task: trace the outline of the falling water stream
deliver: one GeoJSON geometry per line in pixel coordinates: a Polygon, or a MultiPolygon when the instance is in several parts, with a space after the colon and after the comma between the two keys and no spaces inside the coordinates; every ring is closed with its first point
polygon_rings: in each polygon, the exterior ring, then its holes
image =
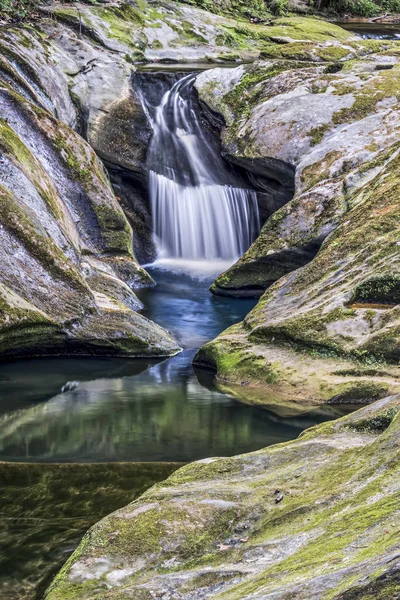
{"type": "Polygon", "coordinates": [[[153,218],[153,228],[160,258],[173,258],[198,261],[205,260],[224,260],[233,262],[246,251],[258,233],[260,227],[256,193],[252,190],[230,184],[225,164],[217,147],[201,122],[193,100],[192,89],[195,76],[191,74],[179,79],[164,94],[152,120],[154,131],[148,154],[149,180],[149,189],[153,218]]]}

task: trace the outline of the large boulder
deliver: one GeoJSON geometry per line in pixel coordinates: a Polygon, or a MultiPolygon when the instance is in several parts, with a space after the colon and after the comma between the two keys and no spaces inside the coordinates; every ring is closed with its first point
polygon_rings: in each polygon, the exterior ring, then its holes
{"type": "Polygon", "coordinates": [[[316,401],[357,401],[368,397],[368,386],[376,386],[376,395],[384,395],[388,389],[395,391],[399,385],[399,360],[400,356],[399,311],[400,254],[398,245],[399,227],[398,223],[400,188],[399,150],[398,142],[380,153],[369,165],[363,185],[354,186],[347,196],[348,210],[324,242],[315,258],[305,266],[282,277],[265,292],[255,309],[247,316],[242,324],[236,325],[202,348],[195,359],[198,364],[215,368],[219,381],[248,385],[250,397],[252,386],[269,389],[264,401],[274,393],[301,401],[312,398],[316,401]]]}
{"type": "Polygon", "coordinates": [[[256,173],[275,180],[275,189],[294,189],[294,199],[279,210],[266,222],[257,241],[234,266],[216,280],[211,290],[216,294],[239,296],[260,296],[266,288],[283,275],[309,262],[316,254],[327,235],[337,226],[348,207],[346,199],[352,188],[366,181],[373,173],[371,165],[380,153],[399,139],[399,114],[397,107],[399,66],[396,59],[397,47],[391,42],[381,43],[350,42],[346,44],[287,44],[283,46],[284,53],[275,44],[277,58],[237,68],[226,76],[218,69],[197,76],[196,85],[201,101],[211,110],[222,115],[225,123],[221,135],[223,150],[228,159],[256,173]],[[340,51],[342,62],[337,66],[326,61],[340,51]]]}
{"type": "Polygon", "coordinates": [[[214,369],[221,388],[249,401],[269,406],[286,402],[359,402],[399,390],[399,286],[400,262],[398,217],[400,184],[399,153],[400,133],[398,48],[396,43],[349,42],[349,47],[356,56],[332,69],[332,64],[320,65],[307,45],[307,65],[280,59],[260,62],[231,73],[228,82],[214,73],[201,73],[196,82],[200,97],[210,108],[224,116],[222,143],[227,156],[251,164],[266,159],[270,174],[280,180],[285,164],[294,167],[295,196],[267,220],[257,240],[239,261],[217,279],[210,290],[217,294],[236,296],[262,296],[257,306],[244,320],[202,348],[194,359],[197,364],[214,369]]]}
{"type": "Polygon", "coordinates": [[[149,490],[139,499],[102,520],[89,531],[47,591],[45,600],[106,599],[149,600],[156,598],[180,600],[202,599],[283,600],[294,598],[345,600],[367,598],[394,600],[400,592],[398,552],[399,534],[399,495],[400,475],[398,463],[400,423],[399,411],[400,403],[398,396],[385,399],[342,419],[306,430],[297,440],[244,455],[227,458],[212,458],[190,464],[178,470],[168,479],[149,490]]]}
{"type": "Polygon", "coordinates": [[[11,89],[5,81],[0,86],[0,179],[0,252],[2,267],[0,277],[0,350],[2,358],[31,355],[58,354],[145,356],[172,355],[180,349],[167,332],[135,312],[142,307],[132,288],[151,284],[152,280],[136,261],[132,252],[132,231],[114,195],[103,166],[90,147],[79,135],[48,112],[11,89]]]}

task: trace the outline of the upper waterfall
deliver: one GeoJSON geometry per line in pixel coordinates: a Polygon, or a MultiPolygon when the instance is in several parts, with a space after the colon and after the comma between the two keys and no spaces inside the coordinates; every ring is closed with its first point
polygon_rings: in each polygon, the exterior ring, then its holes
{"type": "Polygon", "coordinates": [[[259,219],[256,195],[254,191],[233,185],[229,180],[225,163],[208,132],[202,127],[191,92],[195,76],[191,74],[180,79],[163,96],[152,118],[153,135],[148,154],[149,188],[153,219],[153,225],[159,257],[198,260],[235,260],[246,251],[259,232],[259,219]]]}

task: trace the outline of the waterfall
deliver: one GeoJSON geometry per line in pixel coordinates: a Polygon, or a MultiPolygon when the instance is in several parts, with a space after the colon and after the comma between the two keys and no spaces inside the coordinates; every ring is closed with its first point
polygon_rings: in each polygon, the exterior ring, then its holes
{"type": "Polygon", "coordinates": [[[232,262],[246,251],[259,232],[259,221],[257,200],[255,192],[232,184],[232,177],[212,137],[201,124],[191,92],[195,75],[188,75],[179,80],[163,96],[160,103],[156,108],[152,119],[153,135],[148,154],[149,188],[153,219],[153,225],[159,257],[195,260],[228,260],[232,262]]]}

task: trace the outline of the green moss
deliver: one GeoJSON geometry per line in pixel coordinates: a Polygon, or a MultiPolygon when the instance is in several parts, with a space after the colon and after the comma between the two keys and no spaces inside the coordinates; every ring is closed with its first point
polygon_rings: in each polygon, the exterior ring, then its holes
{"type": "Polygon", "coordinates": [[[375,414],[369,418],[360,419],[349,425],[349,428],[357,431],[376,434],[381,433],[387,429],[391,424],[399,412],[399,409],[396,407],[391,407],[391,408],[377,414],[375,414]]]}
{"type": "MultiPolygon", "coordinates": [[[[388,385],[384,383],[380,383],[360,380],[355,384],[352,383],[342,386],[343,391],[336,394],[330,401],[330,403],[337,404],[363,404],[375,401],[386,396],[388,392],[388,385]]],[[[336,391],[339,391],[340,387],[339,385],[336,391]]]]}
{"type": "MultiPolygon", "coordinates": [[[[305,190],[313,187],[319,182],[330,178],[330,168],[337,160],[341,158],[341,152],[333,150],[326,154],[324,158],[304,168],[301,174],[301,180],[305,190]]],[[[318,137],[321,133],[319,128],[315,135],[318,137]]],[[[312,133],[312,129],[310,133],[312,133]]]]}
{"type": "Polygon", "coordinates": [[[57,194],[41,164],[33,155],[6,121],[0,118],[0,149],[23,169],[25,174],[35,186],[38,192],[55,218],[60,219],[61,213],[57,199],[57,194]]]}
{"type": "Polygon", "coordinates": [[[318,126],[310,130],[308,134],[311,138],[310,143],[311,146],[315,146],[321,142],[325,134],[330,128],[329,124],[325,124],[318,126]]]}
{"type": "Polygon", "coordinates": [[[333,114],[332,121],[336,124],[340,124],[360,120],[373,113],[376,108],[378,103],[386,99],[393,98],[397,103],[400,98],[400,81],[397,67],[387,71],[381,71],[367,82],[359,91],[354,91],[355,99],[351,107],[341,109],[333,114]]]}
{"type": "MultiPolygon", "coordinates": [[[[211,362],[218,373],[219,379],[223,381],[226,376],[234,373],[235,379],[243,383],[251,381],[266,384],[271,384],[276,383],[279,379],[279,371],[273,363],[269,363],[262,355],[258,356],[241,351],[235,351],[233,347],[229,353],[220,352],[216,345],[211,344],[206,347],[205,351],[207,354],[207,365],[211,362]]],[[[201,365],[203,352],[201,350],[196,357],[196,363],[201,365]]]]}
{"type": "Polygon", "coordinates": [[[93,203],[92,206],[98,221],[103,240],[109,252],[123,253],[129,256],[133,256],[133,249],[132,230],[122,211],[117,210],[108,204],[93,203]]]}
{"type": "Polygon", "coordinates": [[[46,270],[47,270],[55,277],[67,282],[71,286],[84,293],[87,294],[88,290],[80,275],[53,241],[49,238],[39,234],[36,228],[25,211],[21,207],[8,189],[0,185],[0,218],[2,225],[15,235],[32,256],[38,260],[46,270]]]}
{"type": "Polygon", "coordinates": [[[293,42],[280,45],[271,43],[264,47],[261,53],[261,58],[270,58],[312,62],[316,61],[333,62],[337,62],[347,57],[352,50],[339,45],[325,44],[318,44],[307,41],[302,42],[293,42]]]}
{"type": "Polygon", "coordinates": [[[392,275],[388,273],[386,276],[384,274],[367,279],[357,285],[353,292],[351,302],[379,303],[400,304],[400,276],[396,275],[392,275]]]}
{"type": "Polygon", "coordinates": [[[55,137],[51,139],[55,147],[59,152],[62,159],[65,164],[70,170],[79,183],[84,184],[91,181],[93,174],[93,169],[95,158],[93,155],[92,160],[92,164],[88,165],[80,159],[76,151],[74,151],[72,144],[68,142],[66,137],[62,131],[60,130],[55,137]]]}
{"type": "Polygon", "coordinates": [[[155,40],[151,45],[151,48],[154,49],[163,49],[163,45],[159,40],[155,40]]]}

